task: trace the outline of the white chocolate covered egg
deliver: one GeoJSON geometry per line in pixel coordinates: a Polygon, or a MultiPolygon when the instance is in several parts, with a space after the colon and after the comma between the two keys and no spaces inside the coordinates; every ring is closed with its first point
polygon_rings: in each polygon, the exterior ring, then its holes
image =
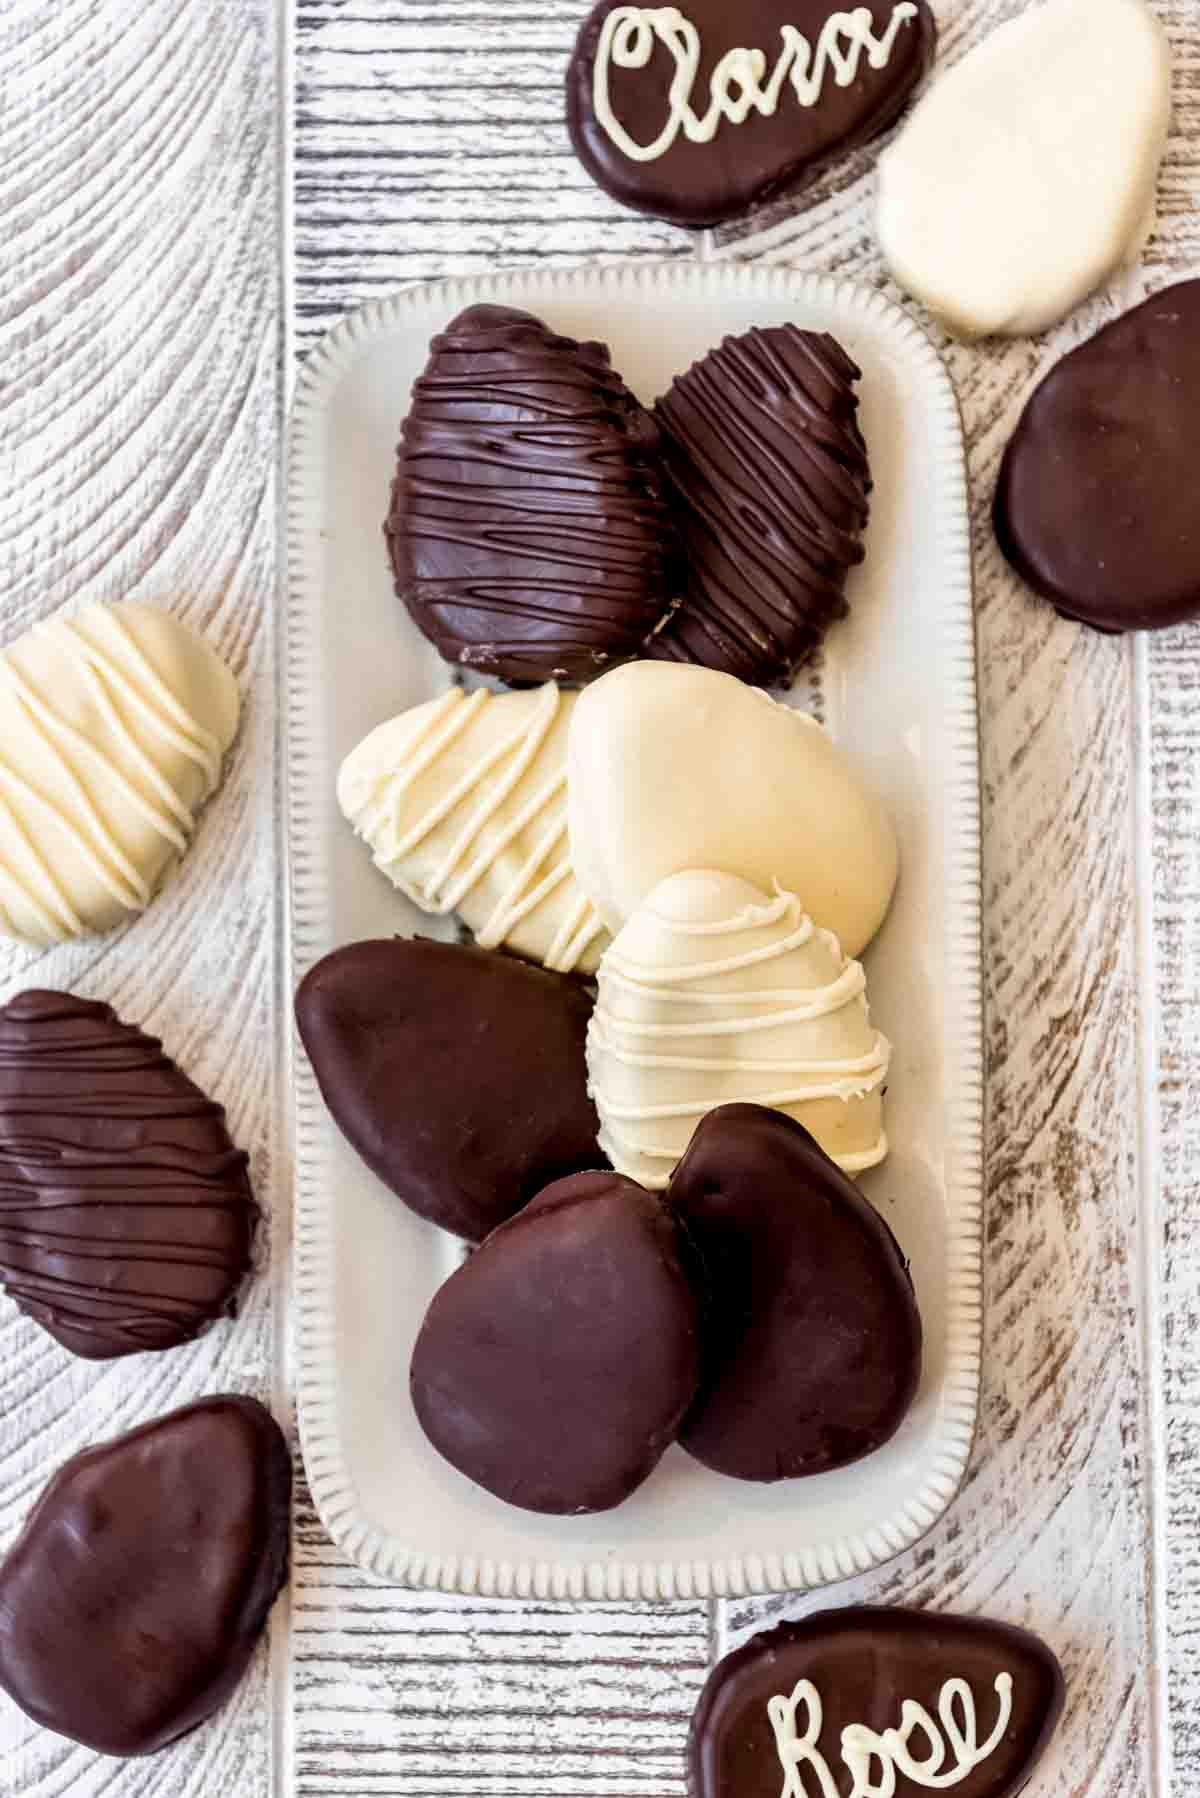
{"type": "Polygon", "coordinates": [[[600,961],[598,997],[587,1039],[589,1085],[601,1121],[600,1145],[616,1170],[651,1188],[664,1188],[703,1116],[725,1102],[752,1102],[785,1112],[803,1125],[842,1169],[855,1174],[880,1162],[888,1151],[881,1106],[891,1046],[870,1024],[862,965],[844,956],[834,935],[814,925],[795,896],[779,891],[770,896],[744,879],[720,872],[699,870],[673,875],[658,885],[630,917],[600,961]]]}
{"type": "Polygon", "coordinates": [[[159,608],[128,599],[113,605],[96,604],[37,624],[0,654],[0,931],[41,948],[109,929],[144,909],[192,839],[199,809],[221,783],[223,758],[236,733],[240,705],[235,678],[214,650],[191,628],[159,608]]]}
{"type": "Polygon", "coordinates": [[[506,948],[559,972],[594,972],[609,934],[574,879],[568,855],[566,781],[567,728],[576,697],[549,683],[535,690],[498,694],[482,689],[469,694],[457,688],[403,713],[372,731],[343,762],[337,783],[341,811],[370,848],[377,867],[422,910],[441,915],[458,912],[484,948],[506,948]]]}
{"type": "Polygon", "coordinates": [[[1170,120],[1170,67],[1166,33],[1145,0],[1043,0],[1001,25],[934,82],[878,165],[877,228],[881,249],[897,282],[961,337],[1034,334],[1056,322],[1123,263],[1137,259],[1153,227],[1156,183],[1170,120]]]}
{"type": "Polygon", "coordinates": [[[819,926],[833,931],[849,955],[858,955],[882,923],[895,885],[898,859],[895,832],[884,807],[821,725],[729,675],[701,667],[665,662],[635,662],[604,675],[580,695],[571,720],[568,750],[568,800],[572,865],[580,885],[614,934],[666,875],[706,867],[741,876],[770,892],[776,885],[795,895],[819,926]]]}

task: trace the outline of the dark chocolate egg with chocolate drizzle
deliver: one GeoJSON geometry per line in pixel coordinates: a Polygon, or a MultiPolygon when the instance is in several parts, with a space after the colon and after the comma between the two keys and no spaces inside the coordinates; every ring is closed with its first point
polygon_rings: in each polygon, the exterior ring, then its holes
{"type": "MultiPolygon", "coordinates": [[[[105,1754],[130,1757],[154,1753],[199,1725],[229,1699],[248,1664],[287,1571],[292,1468],[285,1436],[267,1410],[253,1398],[225,1394],[183,1407],[73,1456],[51,1479],[0,1566],[0,1686],[36,1722],[105,1754]]],[[[207,1790],[232,1790],[225,1778],[213,1778],[207,1790]]]]}
{"type": "Polygon", "coordinates": [[[994,526],[1001,550],[1024,580],[1064,615],[1109,633],[1163,627],[1200,615],[1200,525],[1192,475],[1200,448],[1200,279],[1166,288],[1106,326],[1055,364],[1029,398],[1002,462],[994,503],[994,526]]]}
{"type": "Polygon", "coordinates": [[[674,539],[666,502],[658,427],[611,366],[606,346],[557,335],[528,312],[477,304],[457,316],[434,341],[402,430],[386,531],[397,592],[415,623],[447,661],[516,683],[589,680],[612,662],[635,655],[671,599],[674,539]]]}
{"type": "Polygon", "coordinates": [[[936,26],[926,0],[879,0],[843,9],[832,0],[683,0],[678,7],[642,7],[601,0],[582,26],[567,73],[567,119],[574,149],[593,180],[627,206],[684,226],[713,226],[760,202],[801,187],[828,154],[865,143],[893,124],[932,60],[936,26]]]}
{"type": "Polygon", "coordinates": [[[1002,1622],[897,1608],[852,1607],[817,1613],[757,1635],[716,1664],[700,1695],[689,1736],[688,1798],[800,1798],[800,1794],[894,1794],[894,1798],[920,1798],[932,1788],[953,1790],[957,1798],[1012,1798],[1023,1789],[1053,1734],[1064,1703],[1064,1676],[1054,1653],[1032,1633],[1002,1622]]]}
{"type": "Polygon", "coordinates": [[[228,1136],[223,1108],[209,1099],[164,1053],[160,1041],[121,1021],[107,1005],[63,993],[30,990],[0,1009],[0,1281],[20,1308],[75,1354],[95,1360],[173,1346],[196,1337],[215,1317],[230,1311],[249,1261],[257,1214],[247,1175],[247,1159],[228,1136]]]}
{"type": "Polygon", "coordinates": [[[682,602],[646,649],[651,658],[696,662],[761,685],[785,684],[822,641],[828,626],[846,613],[845,584],[849,568],[861,561],[871,485],[866,447],[857,421],[859,369],[831,335],[802,330],[790,324],[729,337],[676,380],[654,409],[666,443],[667,468],[686,557],[682,602]]]}

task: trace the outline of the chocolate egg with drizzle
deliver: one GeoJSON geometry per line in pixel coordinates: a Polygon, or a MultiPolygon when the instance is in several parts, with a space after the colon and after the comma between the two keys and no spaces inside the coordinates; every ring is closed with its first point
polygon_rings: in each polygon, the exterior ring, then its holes
{"type": "Polygon", "coordinates": [[[447,661],[521,684],[556,678],[582,682],[637,651],[671,599],[674,537],[664,493],[658,427],[611,366],[606,346],[558,335],[528,312],[479,304],[456,316],[432,342],[429,363],[414,387],[411,408],[403,424],[390,512],[385,527],[398,594],[417,626],[447,661]]]}
{"type": "Polygon", "coordinates": [[[846,613],[845,584],[849,569],[861,561],[871,485],[866,447],[857,422],[859,369],[832,336],[783,325],[728,338],[676,380],[654,409],[666,443],[667,468],[687,560],[680,604],[647,648],[649,658],[699,663],[761,685],[788,684],[797,669],[820,645],[829,626],[846,613]]]}
{"type": "Polygon", "coordinates": [[[870,1025],[862,965],[844,956],[833,933],[816,928],[796,897],[779,891],[771,896],[737,876],[715,871],[686,871],[660,882],[625,924],[600,963],[597,1003],[588,1032],[589,1077],[601,1122],[600,1145],[616,1170],[652,1189],[665,1187],[702,1117],[725,1102],[754,1102],[785,1112],[803,1125],[843,1171],[857,1173],[881,1162],[888,1150],[881,1105],[891,1052],[887,1039],[870,1025]]]}
{"type": "Polygon", "coordinates": [[[802,186],[827,154],[867,142],[892,125],[932,60],[936,31],[927,0],[877,0],[842,10],[831,0],[684,0],[679,7],[642,7],[601,0],[581,29],[567,73],[567,119],[574,149],[593,180],[626,205],[684,226],[711,226],[733,217],[748,207],[802,186]]]}
{"type": "Polygon", "coordinates": [[[247,1178],[247,1158],[230,1139],[223,1112],[164,1053],[160,1041],[121,1021],[107,1005],[64,993],[30,990],[0,1009],[0,1280],[17,1305],[73,1353],[92,1360],[172,1347],[196,1337],[213,1319],[230,1311],[248,1263],[258,1213],[247,1178]]]}
{"type": "Polygon", "coordinates": [[[597,912],[579,888],[570,864],[566,820],[566,743],[575,696],[549,683],[535,692],[496,695],[481,689],[469,695],[456,688],[379,726],[344,760],[337,783],[341,810],[370,848],[377,867],[423,911],[441,915],[457,912],[474,932],[481,948],[505,948],[559,972],[593,972],[608,938],[597,912]]]}
{"type": "Polygon", "coordinates": [[[747,1641],[715,1665],[698,1699],[689,1737],[688,1798],[808,1798],[808,1794],[855,1798],[886,1792],[904,1798],[949,1788],[959,1798],[1014,1798],[1024,1787],[1053,1734],[1064,1704],[1064,1674],[1053,1652],[1030,1632],[1003,1622],[899,1608],[849,1607],[786,1622],[747,1641]]]}
{"type": "Polygon", "coordinates": [[[167,612],[127,599],[113,606],[93,605],[34,626],[0,655],[0,932],[43,948],[116,925],[144,909],[193,838],[199,808],[216,790],[238,724],[239,698],[233,675],[204,639],[167,612]]]}

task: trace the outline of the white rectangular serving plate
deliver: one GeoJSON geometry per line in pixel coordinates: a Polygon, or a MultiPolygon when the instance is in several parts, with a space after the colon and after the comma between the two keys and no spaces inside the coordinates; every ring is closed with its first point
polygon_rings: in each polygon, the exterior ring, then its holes
{"type": "Polygon", "coordinates": [[[411,290],[350,316],[319,345],[299,380],[291,427],[288,502],[289,591],[285,672],[291,988],[321,955],[355,939],[399,933],[449,934],[392,890],[337,812],[334,781],[341,758],[378,722],[443,690],[451,678],[395,599],[382,533],[399,429],[433,335],[461,308],[484,299],[530,309],[567,335],[605,340],[628,383],[646,401],[725,334],[785,321],[834,333],[861,366],[861,416],[875,483],[865,562],[849,582],[850,618],[833,629],[820,668],[801,677],[794,698],[817,712],[887,799],[898,826],[903,873],[889,918],[865,957],[873,1017],[895,1044],[887,1099],[888,1159],[861,1182],[909,1256],[926,1333],[921,1390],[898,1435],[864,1462],[807,1480],[757,1486],[710,1473],[674,1447],[640,1490],[612,1513],[554,1519],[509,1508],[453,1471],[423,1438],[408,1401],[411,1345],[433,1291],[461,1257],[459,1244],[411,1214],[360,1162],[327,1115],[303,1051],[293,1050],[299,1410],[303,1451],[314,1501],[334,1541],[361,1566],[410,1586],[503,1595],[667,1598],[818,1587],[884,1561],[923,1535],[951,1502],[965,1470],[976,1419],[981,1347],[982,1022],[977,728],[966,484],[957,408],[947,372],[919,327],[880,294],[817,275],[732,264],[677,264],[518,274],[411,290]]]}

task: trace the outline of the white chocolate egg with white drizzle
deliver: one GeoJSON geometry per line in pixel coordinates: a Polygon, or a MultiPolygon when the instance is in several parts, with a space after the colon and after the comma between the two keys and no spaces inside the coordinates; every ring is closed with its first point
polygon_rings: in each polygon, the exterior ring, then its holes
{"type": "Polygon", "coordinates": [[[845,1172],[857,1173],[880,1162],[888,1150],[881,1109],[891,1045],[870,1025],[862,966],[844,956],[834,935],[814,925],[795,896],[778,891],[771,897],[738,876],[704,870],[679,873],[660,883],[629,919],[601,960],[598,997],[587,1042],[589,1082],[601,1123],[600,1144],[616,1170],[651,1188],[664,1188],[704,1114],[728,1101],[752,1102],[779,1109],[802,1123],[845,1172]]]}
{"type": "Polygon", "coordinates": [[[240,707],[235,679],[220,658],[200,636],[166,611],[128,599],[112,606],[97,604],[37,624],[0,654],[0,931],[42,948],[110,928],[144,909],[192,839],[199,809],[220,784],[223,758],[236,733],[240,707]]]}
{"type": "Polygon", "coordinates": [[[568,854],[566,807],[566,749],[568,722],[576,697],[549,683],[536,690],[499,694],[482,689],[469,694],[456,688],[377,727],[343,762],[337,783],[341,811],[369,846],[378,868],[422,910],[440,915],[458,912],[484,948],[506,948],[559,972],[592,973],[609,938],[600,918],[575,881],[568,854]]]}

